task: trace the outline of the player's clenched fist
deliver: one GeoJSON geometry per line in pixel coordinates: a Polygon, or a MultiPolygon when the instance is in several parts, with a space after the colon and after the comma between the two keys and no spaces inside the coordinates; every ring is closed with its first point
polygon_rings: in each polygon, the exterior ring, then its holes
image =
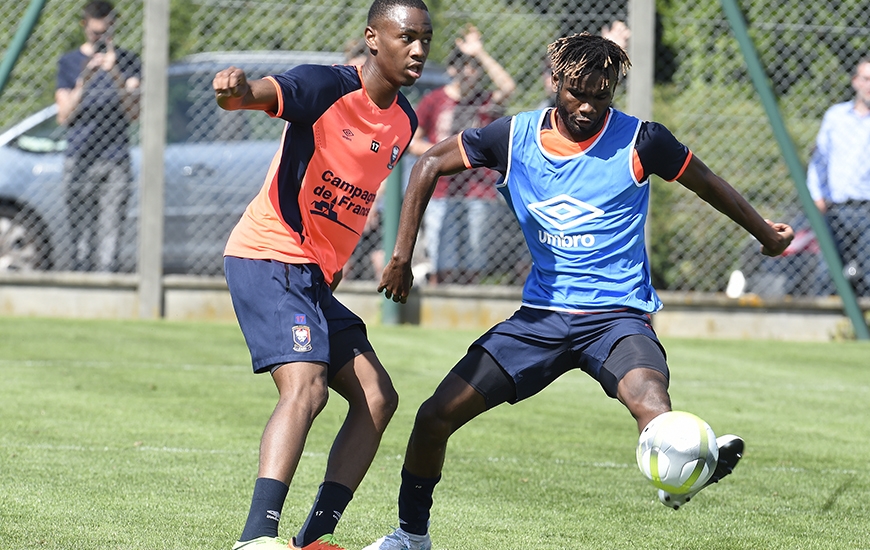
{"type": "Polygon", "coordinates": [[[243,97],[249,88],[244,70],[232,66],[217,73],[213,80],[213,88],[218,99],[225,98],[239,98],[243,97]]]}
{"type": "Polygon", "coordinates": [[[216,73],[212,83],[217,104],[225,110],[252,109],[274,111],[278,106],[277,90],[271,82],[265,79],[257,79],[249,81],[244,70],[237,67],[232,66],[216,73]]]}

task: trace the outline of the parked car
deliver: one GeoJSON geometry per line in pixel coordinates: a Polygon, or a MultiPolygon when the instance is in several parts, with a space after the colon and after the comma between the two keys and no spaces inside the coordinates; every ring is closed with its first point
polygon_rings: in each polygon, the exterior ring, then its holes
{"type": "MultiPolygon", "coordinates": [[[[217,71],[232,65],[244,68],[252,78],[278,73],[303,63],[328,64],[343,63],[343,54],[334,52],[216,52],[191,55],[169,66],[167,138],[165,153],[164,269],[165,273],[214,274],[222,273],[222,252],[227,236],[248,203],[260,188],[278,146],[283,125],[259,112],[246,111],[226,112],[215,105],[210,81],[217,71]]],[[[67,270],[72,264],[72,255],[64,239],[70,230],[62,180],[66,130],[56,124],[56,105],[48,106],[0,133],[0,263],[0,271],[67,270]]],[[[120,248],[120,271],[135,272],[137,254],[138,192],[135,185],[120,248]]],[[[447,83],[447,77],[442,68],[430,65],[416,85],[405,92],[414,104],[424,92],[447,83]]],[[[134,174],[140,174],[141,150],[136,142],[131,149],[134,174]]],[[[139,132],[134,129],[131,138],[137,141],[139,132]]]]}

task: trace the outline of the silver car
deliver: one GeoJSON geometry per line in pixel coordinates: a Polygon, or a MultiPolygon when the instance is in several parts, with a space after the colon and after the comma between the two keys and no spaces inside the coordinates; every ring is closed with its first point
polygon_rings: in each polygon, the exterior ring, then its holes
{"type": "MultiPolygon", "coordinates": [[[[211,80],[216,72],[231,65],[244,68],[251,78],[279,73],[300,64],[342,64],[344,55],[333,52],[219,52],[192,55],[172,64],[169,70],[167,138],[165,168],[164,272],[209,275],[222,273],[222,251],[228,234],[262,184],[278,145],[283,125],[259,112],[243,111],[225,112],[214,104],[211,80]]],[[[63,179],[65,129],[56,124],[56,106],[50,105],[0,133],[0,253],[0,270],[68,270],[72,264],[72,253],[65,244],[69,226],[63,179]]],[[[138,219],[137,192],[134,188],[121,238],[119,261],[121,272],[135,272],[138,219]]],[[[404,91],[414,105],[424,92],[448,82],[443,69],[429,67],[415,86],[404,91]]],[[[140,173],[141,151],[135,142],[131,150],[134,174],[140,173]]],[[[136,140],[139,132],[134,127],[131,138],[136,140]]]]}

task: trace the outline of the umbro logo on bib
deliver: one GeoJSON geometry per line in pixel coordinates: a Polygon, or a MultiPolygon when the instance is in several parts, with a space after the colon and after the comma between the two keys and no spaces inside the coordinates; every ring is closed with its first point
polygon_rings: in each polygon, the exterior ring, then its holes
{"type": "Polygon", "coordinates": [[[596,218],[604,214],[603,210],[576,199],[566,194],[563,194],[544,201],[528,204],[529,210],[559,231],[567,230],[578,226],[588,221],[596,218]]]}

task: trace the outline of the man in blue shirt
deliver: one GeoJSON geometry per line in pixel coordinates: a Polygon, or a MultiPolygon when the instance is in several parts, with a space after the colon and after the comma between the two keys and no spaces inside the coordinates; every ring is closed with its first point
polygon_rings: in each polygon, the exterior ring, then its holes
{"type": "MultiPolygon", "coordinates": [[[[649,198],[649,176],[655,174],[669,181],[676,180],[759,239],[762,254],[780,255],[794,238],[791,226],[763,219],[732,186],[713,172],[662,125],[639,120],[612,108],[614,89],[630,63],[624,50],[610,40],[585,33],[559,39],[549,46],[556,97],[555,107],[502,118],[483,128],[468,129],[435,145],[415,163],[403,205],[396,246],[378,288],[395,301],[405,302],[412,283],[411,258],[424,210],[439,176],[484,166],[503,174],[497,186],[518,219],[534,263],[523,290],[523,305],[511,318],[496,325],[476,341],[418,411],[405,455],[399,498],[399,527],[364,550],[431,550],[428,528],[434,488],[439,483],[449,436],[473,418],[502,403],[515,403],[536,394],[568,370],[580,368],[598,382],[609,397],[619,399],[635,419],[639,433],[656,416],[670,411],[669,372],[663,348],[651,326],[650,315],[663,305],[653,289],[644,242],[644,228],[649,198]]],[[[743,453],[743,440],[730,434],[718,437],[719,460],[709,484],[729,474],[743,453]]],[[[659,499],[675,509],[696,494],[673,495],[660,490],[659,499]]]]}
{"type": "Polygon", "coordinates": [[[65,186],[69,220],[73,269],[88,271],[113,271],[117,269],[119,238],[125,222],[125,214],[133,178],[130,164],[128,131],[130,122],[137,117],[141,66],[140,58],[134,53],[115,46],[113,32],[117,16],[112,3],[102,0],[94,0],[84,6],[82,24],[87,39],[80,47],[65,54],[59,59],[55,99],[58,109],[57,119],[60,124],[67,126],[67,146],[65,164],[65,186]]]}
{"type": "Polygon", "coordinates": [[[859,296],[870,296],[870,160],[870,71],[870,57],[860,59],[854,70],[851,81],[855,94],[854,100],[833,105],[825,113],[808,169],[807,182],[811,195],[819,209],[824,215],[832,232],[844,265],[844,272],[859,296]]]}

